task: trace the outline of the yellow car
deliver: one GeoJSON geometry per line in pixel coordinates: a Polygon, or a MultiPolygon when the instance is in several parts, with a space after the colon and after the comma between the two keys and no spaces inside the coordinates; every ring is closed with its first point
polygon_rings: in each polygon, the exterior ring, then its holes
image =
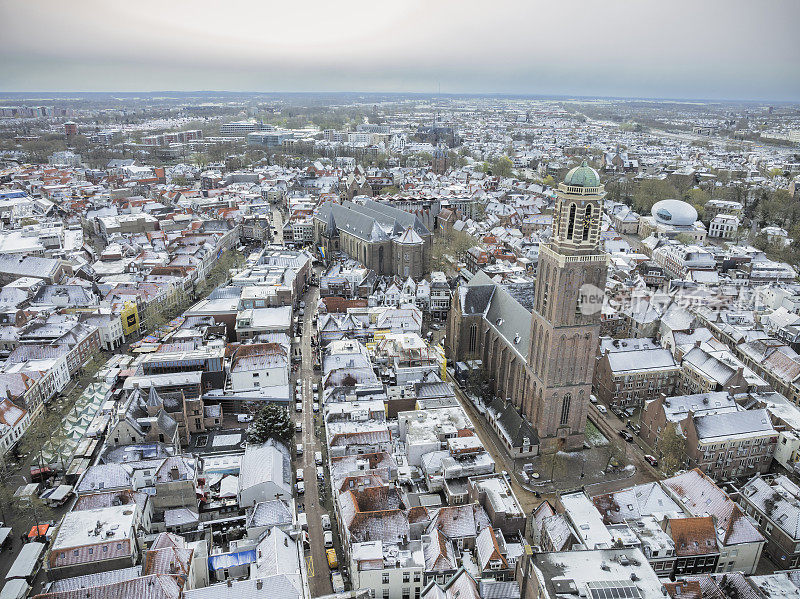
{"type": "Polygon", "coordinates": [[[338,560],[337,555],[335,549],[331,548],[326,550],[326,554],[328,563],[330,569],[334,569],[338,568],[338,560]]]}

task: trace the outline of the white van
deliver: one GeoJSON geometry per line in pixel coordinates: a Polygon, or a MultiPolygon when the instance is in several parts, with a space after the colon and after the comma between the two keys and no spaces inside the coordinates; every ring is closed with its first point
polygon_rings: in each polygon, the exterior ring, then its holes
{"type": "Polygon", "coordinates": [[[331,523],[330,516],[327,514],[322,514],[321,519],[323,530],[327,530],[326,531],[331,529],[331,523]]]}
{"type": "Polygon", "coordinates": [[[330,531],[325,531],[324,534],[324,544],[325,548],[329,548],[333,547],[333,541],[332,532],[330,531]]]}
{"type": "Polygon", "coordinates": [[[304,448],[302,443],[298,443],[296,446],[296,455],[298,456],[302,456],[303,454],[303,450],[304,448]]]}
{"type": "Polygon", "coordinates": [[[322,454],[320,451],[316,451],[314,455],[315,460],[315,464],[319,466],[322,465],[323,460],[322,458],[322,454]]]}

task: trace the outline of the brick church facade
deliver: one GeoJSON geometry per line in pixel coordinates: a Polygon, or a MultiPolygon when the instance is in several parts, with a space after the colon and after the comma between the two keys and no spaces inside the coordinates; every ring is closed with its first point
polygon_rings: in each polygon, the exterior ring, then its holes
{"type": "Polygon", "coordinates": [[[545,451],[578,449],[582,447],[600,325],[601,309],[606,275],[606,256],[598,249],[602,206],[604,191],[596,171],[585,164],[569,172],[557,190],[553,239],[540,252],[533,311],[529,312],[504,290],[480,272],[457,291],[449,317],[446,349],[451,360],[481,359],[485,373],[493,380],[495,394],[510,401],[537,431],[541,448],[545,451]]]}
{"type": "Polygon", "coordinates": [[[419,280],[429,271],[430,256],[433,236],[417,215],[373,200],[366,200],[362,203],[346,202],[341,204],[330,202],[323,203],[313,217],[315,246],[322,248],[326,262],[340,252],[360,261],[363,265],[381,275],[392,275],[419,280]]]}

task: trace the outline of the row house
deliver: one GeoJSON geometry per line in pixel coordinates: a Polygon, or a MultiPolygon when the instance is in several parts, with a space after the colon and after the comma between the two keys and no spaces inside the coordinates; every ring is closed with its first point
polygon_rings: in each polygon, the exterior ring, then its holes
{"type": "Polygon", "coordinates": [[[15,446],[30,424],[30,412],[20,407],[7,398],[3,398],[0,402],[0,458],[15,446]]]}
{"type": "Polygon", "coordinates": [[[800,567],[800,487],[781,474],[770,481],[757,474],[740,489],[739,501],[746,513],[757,521],[760,530],[766,539],[765,552],[780,569],[792,569],[800,567]]]}
{"type": "Polygon", "coordinates": [[[70,377],[80,370],[89,358],[99,351],[101,347],[99,329],[79,321],[79,317],[75,315],[64,315],[54,314],[42,319],[38,319],[30,322],[21,330],[19,340],[21,345],[39,345],[55,347],[63,347],[67,349],[66,357],[70,377]]]}
{"type": "Polygon", "coordinates": [[[716,532],[719,555],[715,571],[720,573],[738,571],[748,574],[755,574],[765,546],[766,540],[756,527],[755,521],[703,472],[696,468],[662,481],[661,485],[686,513],[693,517],[712,516],[716,532]]]}
{"type": "Polygon", "coordinates": [[[654,399],[662,394],[670,396],[677,390],[680,379],[681,369],[669,351],[650,339],[613,339],[605,338],[600,341],[599,355],[595,366],[593,388],[598,399],[607,405],[622,408],[641,408],[645,402],[654,399]]]}
{"type": "Polygon", "coordinates": [[[673,538],[676,558],[674,572],[676,576],[682,576],[715,572],[720,556],[713,519],[709,516],[693,517],[671,518],[665,520],[665,530],[673,538]]]}
{"type": "Polygon", "coordinates": [[[686,394],[697,394],[715,391],[726,391],[732,394],[743,393],[749,391],[744,375],[744,366],[725,350],[713,353],[702,348],[698,341],[698,346],[692,349],[685,354],[681,363],[683,374],[682,388],[686,394]]]}
{"type": "Polygon", "coordinates": [[[765,409],[755,409],[716,413],[709,413],[697,416],[692,411],[681,424],[681,429],[685,438],[685,453],[689,465],[698,467],[713,478],[720,480],[767,472],[771,465],[778,436],[765,409]]]}

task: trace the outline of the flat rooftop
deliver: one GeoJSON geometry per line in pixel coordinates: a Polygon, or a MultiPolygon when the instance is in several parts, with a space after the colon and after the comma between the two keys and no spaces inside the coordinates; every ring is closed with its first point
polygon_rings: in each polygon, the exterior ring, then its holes
{"type": "Polygon", "coordinates": [[[131,538],[130,534],[136,517],[136,508],[131,504],[113,506],[67,513],[64,517],[52,546],[52,550],[77,547],[131,538]]]}
{"type": "Polygon", "coordinates": [[[636,548],[626,549],[605,549],[549,553],[541,553],[534,558],[540,584],[546,588],[549,597],[580,596],[590,599],[621,598],[650,599],[663,599],[662,584],[640,550],[636,548]]]}

